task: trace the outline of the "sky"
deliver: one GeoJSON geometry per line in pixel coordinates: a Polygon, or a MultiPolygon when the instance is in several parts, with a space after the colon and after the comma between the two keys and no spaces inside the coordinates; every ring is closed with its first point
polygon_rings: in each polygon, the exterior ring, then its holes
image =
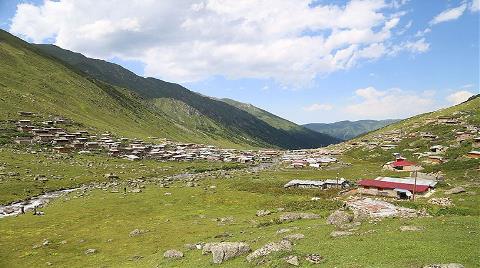
{"type": "Polygon", "coordinates": [[[51,43],[87,56],[117,63],[139,75],[175,82],[202,94],[218,98],[229,98],[252,104],[296,123],[331,122],[346,120],[403,118],[460,103],[479,91],[479,20],[480,0],[237,0],[136,0],[55,0],[0,0],[0,27],[27,41],[37,43],[51,43]]]}

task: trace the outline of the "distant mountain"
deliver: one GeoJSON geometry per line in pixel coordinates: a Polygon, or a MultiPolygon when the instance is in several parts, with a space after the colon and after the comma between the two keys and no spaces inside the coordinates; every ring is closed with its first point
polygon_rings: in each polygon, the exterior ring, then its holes
{"type": "Polygon", "coordinates": [[[0,68],[0,120],[8,119],[15,116],[19,110],[27,110],[47,116],[58,115],[70,118],[86,127],[125,136],[142,138],[152,136],[168,138],[181,141],[212,144],[225,147],[275,147],[288,149],[293,148],[310,148],[319,147],[339,142],[336,138],[315,132],[292,123],[295,127],[281,127],[281,124],[271,124],[242,109],[223,101],[207,97],[191,91],[179,85],[152,78],[140,77],[118,65],[101,60],[91,59],[79,54],[51,45],[32,45],[0,29],[0,57],[2,61],[0,68]]]}
{"type": "Polygon", "coordinates": [[[401,120],[393,119],[389,119],[387,120],[370,120],[348,121],[341,121],[333,123],[313,123],[302,125],[305,127],[317,132],[330,135],[337,138],[344,140],[348,140],[371,131],[376,130],[388,125],[396,122],[401,120]]]}

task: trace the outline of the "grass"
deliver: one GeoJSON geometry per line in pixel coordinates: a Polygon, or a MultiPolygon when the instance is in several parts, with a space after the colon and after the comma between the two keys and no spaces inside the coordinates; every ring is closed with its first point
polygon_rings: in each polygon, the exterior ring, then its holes
{"type": "MultiPolygon", "coordinates": [[[[282,258],[287,255],[294,254],[300,256],[302,266],[309,266],[303,257],[316,252],[326,258],[321,267],[418,267],[431,263],[458,262],[472,268],[480,261],[478,252],[469,249],[478,247],[480,228],[478,221],[478,194],[463,194],[452,196],[456,206],[450,209],[437,208],[421,199],[414,203],[399,202],[403,206],[428,207],[434,216],[430,218],[406,219],[389,219],[378,222],[364,222],[352,237],[331,238],[329,234],[335,228],[325,223],[325,218],[342,204],[336,198],[336,189],[326,191],[305,189],[301,190],[284,189],[282,184],[293,178],[330,178],[336,175],[352,178],[357,174],[373,176],[382,172],[379,164],[358,162],[350,167],[327,171],[279,169],[250,174],[234,170],[230,178],[202,179],[199,187],[185,187],[184,183],[175,183],[169,188],[160,188],[154,185],[147,186],[142,193],[126,194],[97,190],[81,195],[74,193],[56,200],[44,209],[45,215],[40,217],[28,214],[0,219],[0,267],[40,267],[50,263],[54,266],[66,267],[211,267],[211,255],[201,255],[200,251],[185,249],[183,245],[189,243],[221,241],[245,241],[255,249],[269,242],[281,239],[276,231],[282,228],[299,228],[291,233],[302,233],[307,237],[295,243],[294,252],[274,254],[264,259],[264,267],[287,267],[282,258]],[[320,219],[283,222],[277,220],[281,212],[277,212],[277,208],[282,208],[286,211],[312,212],[321,215],[320,219]],[[163,259],[163,251],[174,248],[185,252],[185,258],[175,261],[163,259]],[[412,233],[399,231],[401,225],[412,225],[425,227],[424,231],[412,233]],[[263,217],[256,217],[255,212],[260,209],[272,210],[273,214],[263,217]],[[149,231],[136,237],[130,237],[129,233],[136,228],[149,231]],[[50,240],[50,245],[33,248],[35,244],[41,244],[44,239],[50,240]],[[94,248],[99,251],[93,255],[85,255],[84,250],[94,248]],[[223,233],[231,234],[229,238],[214,238],[223,233]],[[222,223],[219,218],[233,218],[231,222],[222,223]],[[310,201],[313,196],[321,197],[319,201],[310,201]]],[[[99,156],[74,156],[60,161],[47,154],[29,155],[5,149],[0,152],[7,169],[18,166],[21,172],[27,166],[35,173],[42,172],[62,173],[66,179],[72,176],[83,182],[102,180],[102,176],[116,167],[123,166],[121,178],[158,176],[195,170],[219,170],[223,164],[203,163],[161,163],[153,161],[131,162],[99,156]],[[90,162],[98,163],[93,169],[85,171],[81,167],[90,162]]],[[[3,178],[0,197],[12,191],[3,185],[38,190],[36,184],[16,185],[16,179],[3,178]]],[[[224,262],[223,267],[249,267],[254,265],[246,262],[243,256],[224,262]]],[[[46,185],[51,189],[61,186],[54,181],[46,185]]],[[[466,189],[470,192],[478,191],[478,187],[472,186],[466,189]]],[[[433,195],[441,197],[446,186],[433,195]]],[[[226,169],[233,167],[227,164],[226,169]]]]}

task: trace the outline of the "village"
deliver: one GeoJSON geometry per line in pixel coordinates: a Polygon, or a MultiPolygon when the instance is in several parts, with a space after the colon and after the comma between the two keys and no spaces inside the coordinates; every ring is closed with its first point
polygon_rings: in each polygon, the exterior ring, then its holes
{"type": "MultiPolygon", "coordinates": [[[[151,159],[163,162],[174,161],[205,161],[248,164],[254,166],[262,163],[275,164],[287,169],[325,169],[347,167],[352,164],[339,160],[344,152],[354,149],[369,151],[380,149],[391,153],[393,160],[384,164],[382,170],[396,172],[398,176],[391,177],[379,176],[375,178],[356,177],[353,181],[338,177],[322,180],[311,178],[306,180],[294,179],[284,185],[285,188],[303,188],[324,189],[337,188],[349,190],[355,194],[401,199],[413,199],[417,197],[430,196],[438,182],[443,182],[445,176],[441,171],[433,173],[424,173],[422,164],[433,165],[445,163],[444,155],[449,147],[458,147],[467,141],[471,142],[472,149],[463,157],[472,159],[480,158],[480,127],[467,124],[461,120],[463,114],[457,113],[450,117],[427,118],[426,125],[438,125],[453,126],[454,143],[447,145],[435,144],[439,137],[429,132],[415,131],[420,125],[415,123],[409,131],[388,131],[368,137],[324,148],[282,151],[273,149],[253,150],[224,149],[209,145],[176,142],[165,139],[153,138],[162,142],[147,142],[137,139],[119,138],[109,133],[96,134],[83,130],[65,131],[73,125],[72,121],[58,116],[51,120],[33,121],[36,115],[32,112],[19,111],[20,120],[9,120],[23,136],[17,136],[14,140],[16,144],[31,146],[59,154],[77,153],[82,154],[100,153],[113,157],[136,161],[144,159],[151,159]],[[418,161],[418,163],[405,158],[395,148],[406,139],[420,139],[429,143],[428,151],[420,152],[415,147],[403,149],[418,161]]],[[[462,192],[462,189],[457,189],[453,192],[462,192]]]]}
{"type": "MultiPolygon", "coordinates": [[[[476,195],[469,184],[454,184],[441,167],[452,161],[475,161],[480,158],[480,127],[466,123],[466,115],[458,114],[447,118],[442,116],[429,119],[423,124],[412,124],[403,129],[378,131],[350,141],[315,149],[284,150],[274,149],[227,149],[205,144],[187,143],[152,137],[144,140],[117,136],[111,133],[86,130],[71,120],[61,117],[41,118],[30,112],[18,112],[19,118],[7,121],[17,134],[7,147],[21,154],[45,156],[55,159],[70,159],[76,165],[75,156],[98,157],[95,161],[89,160],[81,166],[86,168],[87,178],[94,174],[96,178],[69,188],[56,188],[47,192],[45,186],[66,180],[54,172],[39,174],[12,172],[12,166],[8,172],[0,172],[0,183],[11,178],[23,182],[31,180],[41,194],[0,206],[0,219],[26,216],[50,217],[49,203],[61,200],[86,202],[101,192],[106,200],[114,198],[133,200],[147,196],[155,189],[157,198],[168,199],[184,195],[188,199],[198,200],[197,194],[220,198],[224,184],[264,194],[278,200],[301,192],[300,198],[308,198],[300,207],[266,205],[249,207],[242,221],[232,214],[230,205],[225,212],[207,218],[219,228],[228,228],[214,237],[213,242],[192,241],[182,249],[176,244],[164,249],[163,260],[169,263],[178,261],[198,250],[204,255],[212,255],[211,262],[217,264],[238,261],[238,256],[245,254],[247,263],[259,263],[278,252],[291,253],[299,240],[303,240],[309,232],[306,228],[300,233],[287,234],[281,241],[272,240],[254,250],[251,245],[258,244],[257,238],[246,242],[232,242],[229,228],[240,222],[252,222],[255,230],[263,233],[263,227],[279,224],[294,224],[275,231],[274,237],[297,227],[295,222],[315,220],[324,217],[329,231],[324,236],[335,241],[341,239],[371,236],[376,230],[359,231],[366,227],[388,219],[399,219],[401,225],[397,227],[401,233],[424,232],[424,225],[404,223],[417,218],[420,222],[444,211],[455,211],[464,200],[476,195]],[[167,171],[177,165],[197,166],[199,163],[204,168],[167,171]],[[303,212],[304,207],[332,206],[326,213],[319,210],[303,212]],[[93,166],[110,166],[98,174],[94,173],[93,166]],[[437,131],[438,127],[442,129],[442,135],[437,131]],[[226,164],[236,165],[229,169],[226,164]]],[[[329,258],[316,251],[309,251],[302,260],[298,255],[288,255],[280,260],[296,267],[302,263],[320,264],[329,258]]],[[[130,225],[129,238],[148,236],[150,231],[130,225]]],[[[85,248],[84,255],[89,256],[102,254],[102,244],[85,248]]],[[[33,244],[33,250],[48,248],[51,240],[33,244]]],[[[170,215],[165,223],[179,216],[170,215]]],[[[5,163],[0,163],[0,169],[6,170],[5,163]]],[[[476,170],[480,172],[480,163],[476,162],[476,170]]],[[[235,235],[243,236],[243,230],[235,235]]],[[[194,227],[199,220],[191,222],[194,227]]],[[[245,190],[235,192],[241,195],[245,190]]],[[[211,206],[209,202],[202,205],[211,206]]]]}

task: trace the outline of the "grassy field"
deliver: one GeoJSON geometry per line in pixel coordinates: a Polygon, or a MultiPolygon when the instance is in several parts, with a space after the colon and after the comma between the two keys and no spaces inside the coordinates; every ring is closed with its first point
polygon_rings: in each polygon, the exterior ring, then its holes
{"type": "MultiPolygon", "coordinates": [[[[326,260],[318,267],[418,267],[432,263],[460,262],[467,267],[476,267],[480,261],[478,245],[480,233],[478,199],[478,187],[468,186],[467,193],[451,196],[456,207],[449,209],[443,209],[427,203],[425,199],[418,199],[415,203],[398,202],[404,206],[427,209],[434,217],[410,219],[388,219],[378,222],[363,222],[353,236],[333,238],[329,235],[335,228],[326,224],[325,218],[343,203],[336,197],[338,190],[298,190],[284,189],[283,184],[293,178],[331,178],[337,175],[351,180],[389,173],[382,171],[380,162],[358,160],[348,155],[343,160],[354,164],[347,167],[333,167],[329,170],[294,170],[283,168],[256,173],[233,171],[229,177],[209,178],[200,181],[198,187],[185,187],[185,183],[177,182],[168,189],[149,184],[142,193],[114,193],[102,190],[94,190],[85,194],[74,193],[56,200],[43,209],[45,216],[25,215],[0,219],[0,267],[42,267],[50,264],[55,267],[212,267],[211,255],[202,255],[200,250],[186,250],[183,244],[218,241],[245,241],[255,249],[269,242],[281,239],[282,235],[275,233],[281,228],[291,228],[293,232],[282,234],[303,233],[306,239],[296,241],[293,252],[273,254],[264,259],[263,267],[288,267],[282,258],[288,255],[299,255],[302,267],[311,265],[302,257],[315,253],[324,256],[326,260]],[[286,211],[318,213],[322,218],[282,223],[276,220],[282,212],[277,212],[278,207],[286,211]],[[166,260],[162,253],[168,249],[177,249],[186,253],[182,260],[166,260]],[[401,232],[399,228],[404,225],[424,227],[421,232],[401,232]],[[265,217],[258,217],[254,214],[262,208],[275,212],[265,217]],[[146,232],[138,236],[130,238],[129,233],[136,228],[146,232]],[[85,255],[85,249],[96,248],[97,254],[85,255]],[[45,239],[50,243],[46,246],[39,246],[45,239]],[[311,197],[321,197],[313,202],[311,197]]],[[[20,171],[31,169],[33,174],[48,171],[52,174],[63,174],[64,179],[48,181],[45,186],[8,177],[3,179],[1,188],[2,203],[39,192],[46,187],[53,189],[102,179],[103,175],[122,166],[121,178],[163,176],[187,171],[222,168],[221,164],[203,163],[160,163],[152,161],[131,162],[98,156],[77,156],[61,160],[51,158],[47,155],[26,155],[5,149],[0,152],[6,171],[14,168],[20,171]],[[16,195],[9,194],[23,188],[32,190],[16,195]],[[96,162],[93,169],[84,169],[86,163],[96,162]]],[[[255,266],[240,256],[221,264],[225,267],[255,266]]],[[[450,186],[442,185],[433,196],[440,197],[450,186]]],[[[448,178],[446,182],[459,183],[448,178]]]]}

